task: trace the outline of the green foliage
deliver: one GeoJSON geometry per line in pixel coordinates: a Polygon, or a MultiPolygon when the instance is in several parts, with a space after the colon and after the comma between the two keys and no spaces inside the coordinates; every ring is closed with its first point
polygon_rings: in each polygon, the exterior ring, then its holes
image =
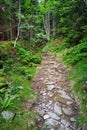
{"type": "Polygon", "coordinates": [[[86,38],[82,40],[81,43],[73,47],[72,47],[69,49],[67,51],[63,58],[63,59],[65,62],[65,63],[73,65],[74,64],[75,64],[80,61],[86,59],[87,55],[87,39],[86,38]]]}
{"type": "Polygon", "coordinates": [[[63,46],[61,45],[62,41],[62,38],[60,37],[58,38],[54,40],[53,40],[45,46],[42,50],[42,52],[49,51],[54,52],[52,53],[56,54],[61,51],[63,50],[63,46]]]}
{"type": "Polygon", "coordinates": [[[35,72],[35,67],[31,67],[31,68],[24,66],[20,66],[22,67],[16,68],[15,73],[16,71],[23,75],[26,75],[24,76],[28,79],[30,79],[34,76],[35,72]]]}
{"type": "Polygon", "coordinates": [[[42,56],[41,53],[39,53],[34,55],[33,55],[31,59],[32,62],[36,64],[40,64],[42,60],[42,56]]]}
{"type": "Polygon", "coordinates": [[[19,101],[20,97],[19,95],[19,91],[22,90],[22,87],[18,86],[8,86],[7,91],[6,88],[4,88],[0,89],[0,107],[1,105],[0,109],[2,110],[13,109],[17,109],[16,102],[19,101]]]}
{"type": "MultiPolygon", "coordinates": [[[[17,113],[22,111],[23,105],[22,101],[28,100],[30,102],[29,107],[35,102],[37,98],[37,94],[35,92],[34,93],[30,84],[30,79],[34,76],[36,68],[35,70],[36,63],[37,64],[41,63],[42,58],[41,53],[37,53],[37,51],[29,51],[28,44],[23,44],[19,43],[16,47],[17,48],[14,48],[12,42],[10,45],[9,42],[6,42],[5,45],[3,41],[3,45],[1,42],[0,47],[0,51],[1,57],[0,64],[2,67],[2,69],[0,69],[0,82],[1,80],[0,87],[0,111],[5,110],[15,111],[17,113]]],[[[28,126],[26,125],[28,124],[24,123],[25,118],[30,121],[31,119],[31,122],[29,126],[27,127],[32,128],[32,126],[33,120],[35,116],[34,117],[33,113],[28,115],[30,116],[29,117],[27,116],[28,114],[27,112],[26,115],[24,114],[25,115],[23,120],[21,119],[22,117],[21,115],[16,117],[15,118],[12,122],[8,122],[7,124],[4,124],[4,118],[3,120],[1,114],[0,117],[0,122],[2,130],[3,130],[3,125],[5,125],[6,129],[10,129],[15,128],[15,127],[19,121],[19,125],[22,130],[22,128],[23,126],[23,130],[28,126]],[[23,121],[23,125],[22,127],[21,124],[23,121]]],[[[33,127],[34,129],[34,124],[33,127]]]]}
{"type": "Polygon", "coordinates": [[[72,88],[72,90],[76,96],[77,97],[78,97],[80,104],[80,112],[78,120],[78,122],[82,127],[83,125],[83,129],[85,130],[85,129],[87,125],[87,113],[86,109],[87,103],[87,87],[85,83],[87,80],[87,61],[85,60],[83,61],[81,61],[77,63],[74,67],[74,68],[71,69],[69,77],[70,77],[70,79],[74,81],[72,88]]]}
{"type": "Polygon", "coordinates": [[[11,93],[11,95],[7,93],[8,94],[5,94],[4,98],[1,98],[0,96],[0,101],[1,109],[4,110],[11,108],[9,109],[13,108],[17,108],[16,107],[13,102],[13,101],[17,100],[18,96],[17,94],[13,95],[11,93]]]}
{"type": "Polygon", "coordinates": [[[20,46],[16,49],[18,50],[18,54],[22,57],[20,59],[21,63],[25,64],[29,64],[31,62],[36,64],[41,63],[42,57],[40,53],[36,54],[32,54],[34,53],[25,49],[20,46]]]}
{"type": "Polygon", "coordinates": [[[84,1],[79,0],[75,1],[77,0],[70,0],[66,1],[63,1],[65,2],[60,1],[56,3],[56,7],[57,13],[59,17],[58,27],[58,31],[59,35],[63,34],[62,35],[66,40],[66,47],[70,47],[78,44],[80,40],[84,38],[85,35],[86,37],[86,21],[87,23],[86,16],[86,6],[84,1]]]}
{"type": "Polygon", "coordinates": [[[86,109],[87,103],[87,87],[85,83],[87,80],[87,38],[85,38],[79,43],[81,44],[75,45],[76,46],[70,48],[65,51],[67,53],[64,53],[63,59],[66,64],[70,66],[71,66],[71,68],[69,78],[73,81],[74,81],[72,88],[72,90],[76,96],[79,100],[80,104],[80,112],[78,120],[78,122],[83,128],[85,130],[85,129],[87,126],[87,113],[86,109]]]}

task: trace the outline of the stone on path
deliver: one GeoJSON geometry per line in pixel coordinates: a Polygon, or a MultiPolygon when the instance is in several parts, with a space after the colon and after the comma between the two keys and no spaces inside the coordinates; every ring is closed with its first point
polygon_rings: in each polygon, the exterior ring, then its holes
{"type": "Polygon", "coordinates": [[[44,96],[48,93],[44,93],[42,95],[44,96]]]}
{"type": "Polygon", "coordinates": [[[61,106],[57,105],[59,103],[55,103],[54,106],[54,112],[60,116],[62,115],[61,106]]]}
{"type": "Polygon", "coordinates": [[[74,114],[71,108],[67,107],[68,108],[62,108],[63,111],[65,115],[70,116],[72,116],[74,114]]]}
{"type": "Polygon", "coordinates": [[[64,90],[59,90],[58,92],[62,95],[60,96],[66,99],[71,100],[73,99],[69,96],[67,94],[64,90]]]}
{"type": "Polygon", "coordinates": [[[75,122],[77,120],[73,117],[71,117],[70,120],[71,122],[75,122]]]}
{"type": "Polygon", "coordinates": [[[52,97],[53,95],[53,93],[49,91],[48,94],[49,97],[52,97]]]}
{"type": "Polygon", "coordinates": [[[59,122],[51,118],[49,120],[48,118],[45,122],[46,125],[50,126],[54,126],[55,127],[58,123],[59,122]]]}
{"type": "Polygon", "coordinates": [[[15,114],[9,111],[2,111],[1,115],[2,115],[5,120],[12,120],[15,115],[15,114]]]}
{"type": "Polygon", "coordinates": [[[47,86],[48,91],[49,90],[53,90],[55,87],[55,85],[50,84],[48,85],[47,86]]]}
{"type": "Polygon", "coordinates": [[[47,115],[44,115],[44,120],[49,118],[51,116],[47,115]]]}
{"type": "Polygon", "coordinates": [[[48,111],[49,116],[53,119],[58,120],[60,120],[60,117],[54,113],[50,111],[49,113],[48,111]]]}
{"type": "Polygon", "coordinates": [[[65,104],[69,105],[73,104],[73,101],[67,101],[67,103],[65,104]]]}
{"type": "Polygon", "coordinates": [[[59,130],[66,130],[65,126],[62,124],[61,125],[59,130]]]}

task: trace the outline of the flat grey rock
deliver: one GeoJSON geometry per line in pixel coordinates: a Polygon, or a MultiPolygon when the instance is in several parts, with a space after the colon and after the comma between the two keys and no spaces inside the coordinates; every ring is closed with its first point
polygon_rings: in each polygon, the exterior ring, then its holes
{"type": "Polygon", "coordinates": [[[61,123],[65,126],[67,122],[67,120],[63,119],[61,119],[61,123]]]}
{"type": "Polygon", "coordinates": [[[65,125],[66,129],[67,128],[71,125],[70,122],[67,122],[65,125]]]}
{"type": "Polygon", "coordinates": [[[44,96],[48,93],[44,93],[42,95],[44,96]]]}
{"type": "Polygon", "coordinates": [[[66,127],[68,128],[65,128],[65,130],[71,130],[70,127],[66,127]]]}
{"type": "Polygon", "coordinates": [[[62,108],[63,111],[65,115],[70,116],[73,114],[72,109],[70,108],[62,108]]]}
{"type": "Polygon", "coordinates": [[[2,115],[5,120],[12,120],[15,114],[9,111],[2,111],[1,115],[2,115]]]}
{"type": "Polygon", "coordinates": [[[67,103],[65,104],[69,105],[73,104],[73,101],[67,101],[67,103]]]}
{"type": "Polygon", "coordinates": [[[77,120],[73,117],[71,117],[70,120],[71,122],[75,122],[77,120]]]}
{"type": "Polygon", "coordinates": [[[60,90],[58,91],[61,95],[60,96],[66,99],[71,100],[73,99],[69,96],[67,94],[64,90],[60,90]]]}
{"type": "Polygon", "coordinates": [[[55,103],[54,106],[54,112],[60,116],[62,115],[61,106],[58,106],[58,103],[55,103]]]}
{"type": "Polygon", "coordinates": [[[49,129],[52,130],[56,130],[53,128],[49,129]]]}
{"type": "Polygon", "coordinates": [[[46,125],[51,126],[56,126],[58,123],[59,122],[53,119],[47,119],[45,122],[46,125]]]}
{"type": "Polygon", "coordinates": [[[55,87],[55,85],[50,84],[48,85],[47,86],[48,91],[49,90],[53,90],[55,87]]]}
{"type": "Polygon", "coordinates": [[[52,112],[48,112],[49,116],[53,119],[58,120],[60,120],[60,117],[54,113],[52,112]]]}
{"type": "Polygon", "coordinates": [[[65,126],[62,124],[61,123],[60,128],[59,130],[66,130],[65,126]]]}

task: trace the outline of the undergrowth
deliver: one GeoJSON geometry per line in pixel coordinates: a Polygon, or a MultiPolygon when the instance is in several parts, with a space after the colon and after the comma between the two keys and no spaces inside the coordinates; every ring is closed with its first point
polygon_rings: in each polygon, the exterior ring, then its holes
{"type": "Polygon", "coordinates": [[[87,80],[87,38],[84,38],[79,44],[72,47],[66,49],[66,47],[63,54],[63,60],[67,66],[70,66],[69,79],[73,82],[72,85],[72,90],[75,96],[79,101],[80,105],[79,103],[80,111],[79,116],[77,122],[82,126],[83,130],[86,130],[87,126],[87,82],[86,84],[87,80]]]}
{"type": "Polygon", "coordinates": [[[13,43],[9,41],[10,42],[1,42],[0,45],[0,129],[2,130],[15,129],[13,130],[26,129],[30,129],[34,130],[36,129],[34,125],[35,121],[36,116],[37,118],[37,113],[35,113],[29,110],[30,109],[32,104],[37,100],[37,95],[33,90],[30,82],[33,77],[35,74],[37,64],[40,64],[42,59],[41,53],[40,52],[36,52],[33,50],[30,51],[27,47],[27,45],[23,44],[22,45],[18,43],[16,47],[14,49],[13,44],[13,43]],[[10,111],[13,113],[15,113],[15,115],[14,119],[10,120],[7,120],[3,118],[2,113],[4,111],[10,111]],[[27,101],[30,102],[26,105],[28,105],[28,111],[25,106],[24,108],[24,103],[25,105],[27,101]]]}

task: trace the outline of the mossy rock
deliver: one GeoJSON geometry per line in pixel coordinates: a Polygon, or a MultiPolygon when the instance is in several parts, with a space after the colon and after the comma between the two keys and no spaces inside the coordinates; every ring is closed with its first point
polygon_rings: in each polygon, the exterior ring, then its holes
{"type": "Polygon", "coordinates": [[[0,88],[4,88],[8,86],[6,82],[6,81],[5,77],[0,77],[0,88]]]}

